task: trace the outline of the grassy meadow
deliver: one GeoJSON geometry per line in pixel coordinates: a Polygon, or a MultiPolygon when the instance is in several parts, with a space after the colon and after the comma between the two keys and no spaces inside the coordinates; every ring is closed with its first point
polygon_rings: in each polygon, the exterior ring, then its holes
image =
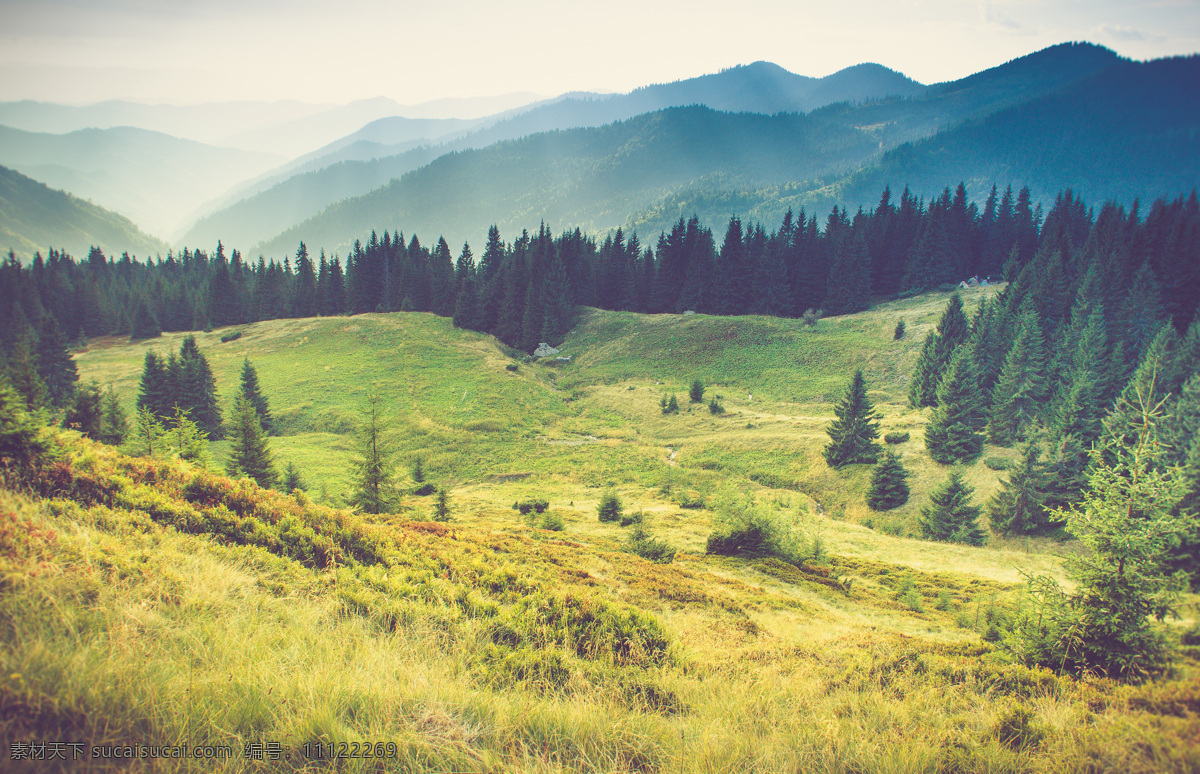
{"type": "MultiPolygon", "coordinates": [[[[528,363],[490,338],[454,329],[446,319],[406,313],[257,323],[226,344],[221,330],[196,336],[213,369],[227,416],[244,357],[250,357],[283,435],[270,440],[278,464],[296,463],[308,492],[271,493],[222,477],[226,443],[211,444],[210,472],[176,460],[131,459],[62,430],[60,459],[36,480],[0,492],[0,731],[7,739],[231,747],[225,760],[86,760],[88,770],[216,771],[843,772],[1200,771],[1200,651],[1185,645],[1176,675],[1141,686],[1069,678],[1015,664],[997,644],[998,624],[1021,603],[1022,571],[1061,576],[1061,558],[1072,546],[1047,539],[990,542],[979,548],[916,540],[918,511],[949,472],[923,452],[924,415],[906,407],[907,376],[948,297],[934,293],[808,327],[798,320],[587,312],[561,349],[571,364],[528,363]],[[887,431],[911,432],[900,448],[913,493],[907,505],[881,514],[866,508],[867,466],[829,470],[820,455],[833,405],[860,366],[887,431]],[[405,495],[396,513],[371,517],[342,509],[355,460],[355,418],[372,386],[388,400],[400,485],[411,491],[410,463],[420,456],[429,482],[449,489],[452,521],[433,523],[433,498],[405,495]],[[809,551],[804,562],[705,555],[719,503],[745,496],[793,527],[809,551]],[[597,504],[610,489],[678,554],[672,564],[653,563],[625,549],[632,527],[597,520],[597,504]],[[342,742],[384,755],[321,762],[300,751],[342,742]],[[719,416],[686,398],[697,377],[727,410],[719,416]],[[244,745],[261,741],[292,756],[246,758],[244,745]],[[518,513],[514,502],[547,499],[549,517],[518,513]],[[664,416],[658,402],[676,393],[681,413],[664,416]],[[907,336],[892,340],[900,318],[907,336]]],[[[180,334],[147,342],[95,341],[75,358],[83,378],[111,384],[132,409],[145,351],[177,352],[180,334]]],[[[1000,475],[979,461],[964,470],[979,503],[996,490],[1000,475]]],[[[967,312],[994,288],[967,294],[967,312]]],[[[3,760],[14,771],[55,770],[3,760]]],[[[1180,627],[1196,624],[1195,597],[1180,627]]],[[[988,447],[981,458],[1015,454],[988,447]]]]}

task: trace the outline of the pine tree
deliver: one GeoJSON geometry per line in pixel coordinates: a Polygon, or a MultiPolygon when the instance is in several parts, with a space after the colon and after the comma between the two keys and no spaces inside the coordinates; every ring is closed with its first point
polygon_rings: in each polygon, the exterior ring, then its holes
{"type": "Polygon", "coordinates": [[[199,349],[194,336],[189,335],[182,341],[179,357],[179,376],[175,383],[175,404],[186,410],[189,418],[197,424],[209,440],[218,440],[222,433],[222,419],[216,391],[215,379],[206,358],[199,349]]]}
{"type": "Polygon", "coordinates": [[[67,410],[63,420],[63,426],[69,428],[77,430],[86,436],[95,440],[99,440],[103,431],[103,405],[99,385],[94,381],[80,387],[76,392],[73,403],[67,410]]]}
{"type": "Polygon", "coordinates": [[[982,409],[983,402],[977,369],[975,365],[973,346],[966,345],[957,349],[938,388],[938,404],[926,428],[925,443],[932,458],[945,465],[971,461],[981,453],[984,441],[982,430],[987,420],[982,409]]]}
{"type": "Polygon", "coordinates": [[[259,417],[262,430],[269,435],[273,434],[273,424],[268,402],[261,392],[256,371],[246,356],[241,373],[241,394],[251,403],[259,417]]]}
{"type": "Polygon", "coordinates": [[[24,475],[38,466],[49,451],[49,444],[43,439],[40,425],[29,413],[24,399],[1,374],[0,377],[0,468],[16,471],[18,475],[24,475]]]}
{"type": "Polygon", "coordinates": [[[964,313],[961,297],[956,292],[951,297],[934,333],[928,335],[922,349],[910,388],[910,402],[913,407],[937,406],[937,388],[956,349],[968,340],[970,333],[970,325],[964,313]]]}
{"type": "Polygon", "coordinates": [[[446,522],[451,520],[451,513],[448,500],[448,495],[447,490],[443,487],[439,487],[435,507],[434,520],[438,522],[446,522]]]}
{"type": "Polygon", "coordinates": [[[147,351],[145,358],[136,406],[137,410],[145,410],[161,422],[171,414],[171,409],[175,402],[173,385],[170,384],[170,377],[161,359],[152,351],[147,351]]]}
{"type": "Polygon", "coordinates": [[[101,434],[99,440],[105,444],[117,446],[123,443],[128,431],[128,422],[125,412],[113,387],[109,385],[103,399],[101,434]]]}
{"type": "Polygon", "coordinates": [[[1069,594],[1050,578],[1031,578],[1034,608],[1016,629],[1010,645],[1024,661],[1078,673],[1097,673],[1114,679],[1141,680],[1164,672],[1170,666],[1172,651],[1165,634],[1151,624],[1175,614],[1182,590],[1179,578],[1171,574],[1170,560],[1182,537],[1195,524],[1175,511],[1187,483],[1177,468],[1164,467],[1156,430],[1159,411],[1143,394],[1135,397],[1142,412],[1125,428],[1108,424],[1102,453],[1097,452],[1082,502],[1064,513],[1069,531],[1078,538],[1085,551],[1067,558],[1067,571],[1076,588],[1069,594]]]}
{"type": "Polygon", "coordinates": [[[367,402],[361,415],[358,441],[360,451],[356,470],[353,475],[354,489],[350,498],[350,504],[369,514],[386,513],[395,506],[397,500],[391,449],[387,436],[387,418],[382,397],[373,391],[367,396],[367,402]]]}
{"type": "Polygon", "coordinates": [[[831,439],[824,451],[825,460],[832,467],[839,468],[845,465],[861,463],[875,463],[880,449],[877,441],[880,415],[875,412],[868,398],[862,371],[858,369],[853,376],[845,396],[835,407],[836,420],[831,423],[827,431],[831,439]]]}
{"type": "Polygon", "coordinates": [[[134,341],[147,339],[161,336],[161,327],[158,320],[154,316],[144,298],[139,297],[132,316],[130,340],[134,341]]]}
{"type": "Polygon", "coordinates": [[[879,462],[873,469],[870,487],[866,500],[871,510],[882,511],[898,507],[908,501],[910,492],[906,480],[909,475],[896,454],[889,450],[885,450],[879,462]]]}
{"type": "Polygon", "coordinates": [[[604,493],[598,506],[598,517],[600,522],[616,522],[620,520],[622,513],[622,505],[616,492],[610,489],[604,493]]]}
{"type": "Polygon", "coordinates": [[[54,317],[47,315],[41,325],[36,349],[37,359],[37,370],[46,387],[50,402],[54,407],[64,408],[71,402],[78,379],[78,372],[68,350],[66,337],[54,317]]]}
{"type": "Polygon", "coordinates": [[[278,478],[268,446],[267,436],[263,430],[257,413],[252,403],[242,394],[237,394],[235,401],[234,413],[229,434],[230,447],[226,470],[231,476],[244,475],[254,480],[260,487],[269,488],[274,486],[278,478]]]}
{"type": "Polygon", "coordinates": [[[1044,342],[1036,312],[1030,309],[1022,315],[1019,332],[1005,360],[993,393],[992,401],[993,411],[988,427],[988,434],[993,443],[1006,446],[1022,438],[1026,427],[1038,414],[1046,397],[1044,374],[1045,363],[1044,342]]]}
{"type": "Polygon", "coordinates": [[[1042,492],[1039,487],[1044,474],[1040,460],[1041,450],[1037,443],[1031,442],[1026,446],[1020,466],[1001,484],[1001,488],[989,501],[986,507],[991,529],[995,532],[1010,535],[1021,535],[1035,533],[1049,526],[1045,517],[1042,492]]]}
{"type": "Polygon", "coordinates": [[[298,469],[291,460],[286,465],[284,478],[281,490],[286,493],[290,493],[296,490],[303,490],[307,489],[306,485],[298,469]]]}
{"type": "Polygon", "coordinates": [[[914,408],[918,408],[935,405],[939,371],[935,356],[938,345],[938,337],[936,332],[931,332],[925,339],[910,382],[909,393],[909,403],[914,408]]]}
{"type": "Polygon", "coordinates": [[[703,383],[700,379],[695,379],[692,384],[689,393],[689,398],[691,402],[696,403],[702,402],[705,389],[703,383]]]}
{"type": "Polygon", "coordinates": [[[37,369],[35,359],[28,340],[24,335],[16,341],[8,359],[7,372],[11,385],[24,399],[28,410],[34,411],[49,405],[49,393],[44,382],[37,369]]]}
{"type": "Polygon", "coordinates": [[[980,508],[970,503],[975,490],[963,482],[963,473],[957,469],[952,471],[947,481],[932,492],[930,505],[922,509],[919,519],[924,538],[946,542],[957,542],[981,546],[986,536],[978,524],[980,508]]]}

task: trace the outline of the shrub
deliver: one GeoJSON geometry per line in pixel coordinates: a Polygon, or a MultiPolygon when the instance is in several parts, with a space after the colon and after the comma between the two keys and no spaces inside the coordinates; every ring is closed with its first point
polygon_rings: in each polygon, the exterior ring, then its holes
{"type": "Polygon", "coordinates": [[[680,494],[677,500],[679,507],[683,509],[701,509],[706,507],[706,501],[702,495],[693,491],[689,491],[680,494]]]}
{"type": "Polygon", "coordinates": [[[225,334],[220,337],[220,343],[228,343],[236,340],[242,337],[242,331],[238,330],[240,331],[235,331],[225,334]]]}
{"type": "Polygon", "coordinates": [[[1026,707],[1018,704],[999,718],[992,732],[991,736],[1009,748],[1018,751],[1041,744],[1045,736],[1045,732],[1034,723],[1034,713],[1026,707]]]}
{"type": "Polygon", "coordinates": [[[639,522],[630,533],[626,542],[626,550],[648,560],[664,564],[672,562],[677,550],[664,541],[652,539],[644,525],[639,522]]]}
{"type": "Polygon", "coordinates": [[[632,513],[623,515],[620,519],[620,526],[625,527],[634,524],[641,524],[644,520],[644,513],[641,511],[637,511],[632,513]]]}
{"type": "Polygon", "coordinates": [[[901,433],[889,433],[884,435],[884,441],[889,444],[900,444],[909,441],[911,436],[908,431],[901,433]]]}
{"type": "Polygon", "coordinates": [[[894,331],[894,340],[899,340],[903,338],[905,331],[905,324],[903,320],[899,320],[896,325],[894,331]]]}
{"type": "Polygon", "coordinates": [[[518,511],[523,515],[528,515],[531,511],[540,514],[546,511],[549,505],[548,500],[542,499],[533,499],[529,500],[514,502],[513,509],[518,511]]]}
{"type": "Polygon", "coordinates": [[[1011,466],[1011,460],[1007,458],[1003,457],[992,456],[985,459],[984,463],[990,470],[999,471],[1008,470],[1011,466]]]}
{"type": "Polygon", "coordinates": [[[618,496],[615,491],[610,490],[605,493],[600,502],[598,508],[598,517],[601,522],[618,522],[622,514],[622,506],[618,496]]]}
{"type": "Polygon", "coordinates": [[[506,365],[506,370],[512,372],[519,372],[519,365],[515,363],[511,363],[506,365]]]}
{"type": "Polygon", "coordinates": [[[774,556],[789,561],[798,561],[802,554],[799,538],[781,514],[771,512],[755,503],[751,497],[739,498],[736,493],[724,493],[717,507],[716,530],[707,538],[706,553],[730,556],[738,555],[755,557],[774,556]]]}
{"type": "Polygon", "coordinates": [[[551,512],[543,513],[540,519],[536,520],[534,526],[541,529],[552,531],[562,531],[565,526],[562,516],[556,513],[551,512]]]}
{"type": "Polygon", "coordinates": [[[667,414],[678,413],[679,407],[676,395],[673,392],[668,399],[665,395],[660,401],[660,407],[663,414],[667,414]]]}
{"type": "Polygon", "coordinates": [[[434,485],[430,483],[425,483],[413,490],[413,494],[416,496],[428,496],[434,493],[435,489],[434,485]]]}
{"type": "Polygon", "coordinates": [[[719,402],[716,397],[711,399],[708,405],[710,412],[715,415],[719,415],[724,414],[726,410],[719,402]]]}
{"type": "Polygon", "coordinates": [[[810,326],[815,326],[821,318],[823,314],[823,310],[808,308],[803,314],[801,318],[805,325],[810,326]]]}

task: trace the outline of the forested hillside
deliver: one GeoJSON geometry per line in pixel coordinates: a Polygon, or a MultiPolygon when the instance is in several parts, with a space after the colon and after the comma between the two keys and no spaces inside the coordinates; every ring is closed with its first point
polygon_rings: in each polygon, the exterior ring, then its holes
{"type": "MultiPolygon", "coordinates": [[[[611,97],[552,101],[441,146],[416,149],[366,162],[343,161],[287,180],[203,219],[185,238],[191,244],[222,240],[246,248],[267,239],[332,205],[300,238],[336,250],[350,234],[370,228],[355,217],[383,208],[409,212],[411,203],[404,183],[392,185],[361,200],[338,203],[341,199],[360,196],[416,169],[422,181],[437,180],[450,221],[415,209],[406,219],[419,229],[453,235],[460,222],[477,231],[494,221],[504,229],[530,227],[532,220],[565,221],[601,230],[627,224],[632,214],[652,207],[660,216],[633,221],[659,231],[693,210],[708,218],[726,218],[732,210],[775,221],[784,211],[759,212],[706,206],[713,196],[743,195],[780,181],[780,174],[756,175],[744,167],[748,157],[759,167],[773,163],[788,172],[790,195],[811,193],[903,142],[923,138],[962,121],[1050,93],[1102,71],[1121,61],[1114,53],[1095,45],[1058,45],[955,82],[923,88],[877,65],[851,68],[819,80],[803,78],[763,63],[611,97]],[[664,179],[651,187],[630,160],[613,147],[600,154],[613,131],[603,124],[632,118],[641,123],[660,122],[647,113],[687,105],[703,105],[715,110],[760,114],[724,119],[727,126],[713,137],[722,148],[736,142],[739,151],[726,156],[692,152],[708,138],[694,134],[711,129],[707,122],[662,121],[653,137],[642,139],[673,163],[653,167],[664,179]],[[807,123],[822,127],[820,134],[800,134],[782,156],[770,141],[757,148],[761,116],[808,110],[807,123]],[[571,142],[542,140],[499,146],[433,170],[421,169],[441,155],[569,127],[596,127],[595,132],[573,132],[571,142]],[[603,179],[583,190],[557,184],[564,170],[590,171],[593,165],[606,172],[603,179]],[[503,210],[475,210],[477,200],[456,198],[459,187],[501,188],[493,203],[503,210]],[[665,195],[664,206],[653,206],[665,195]]],[[[836,200],[823,194],[802,203],[828,206],[836,200]]],[[[1056,189],[1071,184],[1069,169],[1065,171],[1056,189]]],[[[281,241],[286,246],[298,232],[290,231],[281,241]]]]}
{"type": "Polygon", "coordinates": [[[111,252],[127,251],[145,255],[166,253],[167,245],[141,231],[128,219],[93,204],[37,182],[13,170],[0,167],[0,242],[6,248],[27,257],[52,245],[76,255],[86,255],[93,244],[111,252]]]}

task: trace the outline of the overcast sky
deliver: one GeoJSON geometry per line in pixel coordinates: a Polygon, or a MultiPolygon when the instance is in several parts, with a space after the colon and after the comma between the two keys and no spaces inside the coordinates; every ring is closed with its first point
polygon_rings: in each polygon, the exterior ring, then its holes
{"type": "Polygon", "coordinates": [[[1200,0],[876,0],[840,2],[800,0],[694,1],[631,0],[585,3],[574,0],[421,0],[340,0],[49,0],[0,0],[0,100],[33,99],[81,104],[116,98],[176,104],[231,100],[293,99],[339,103],[381,95],[409,105],[443,97],[473,97],[528,90],[548,97],[570,90],[626,91],[641,85],[694,76],[763,59],[804,75],[822,76],[860,62],[877,62],[926,83],[955,79],[1056,43],[1081,39],[1106,46],[1126,57],[1142,59],[1200,52],[1200,0]]]}

